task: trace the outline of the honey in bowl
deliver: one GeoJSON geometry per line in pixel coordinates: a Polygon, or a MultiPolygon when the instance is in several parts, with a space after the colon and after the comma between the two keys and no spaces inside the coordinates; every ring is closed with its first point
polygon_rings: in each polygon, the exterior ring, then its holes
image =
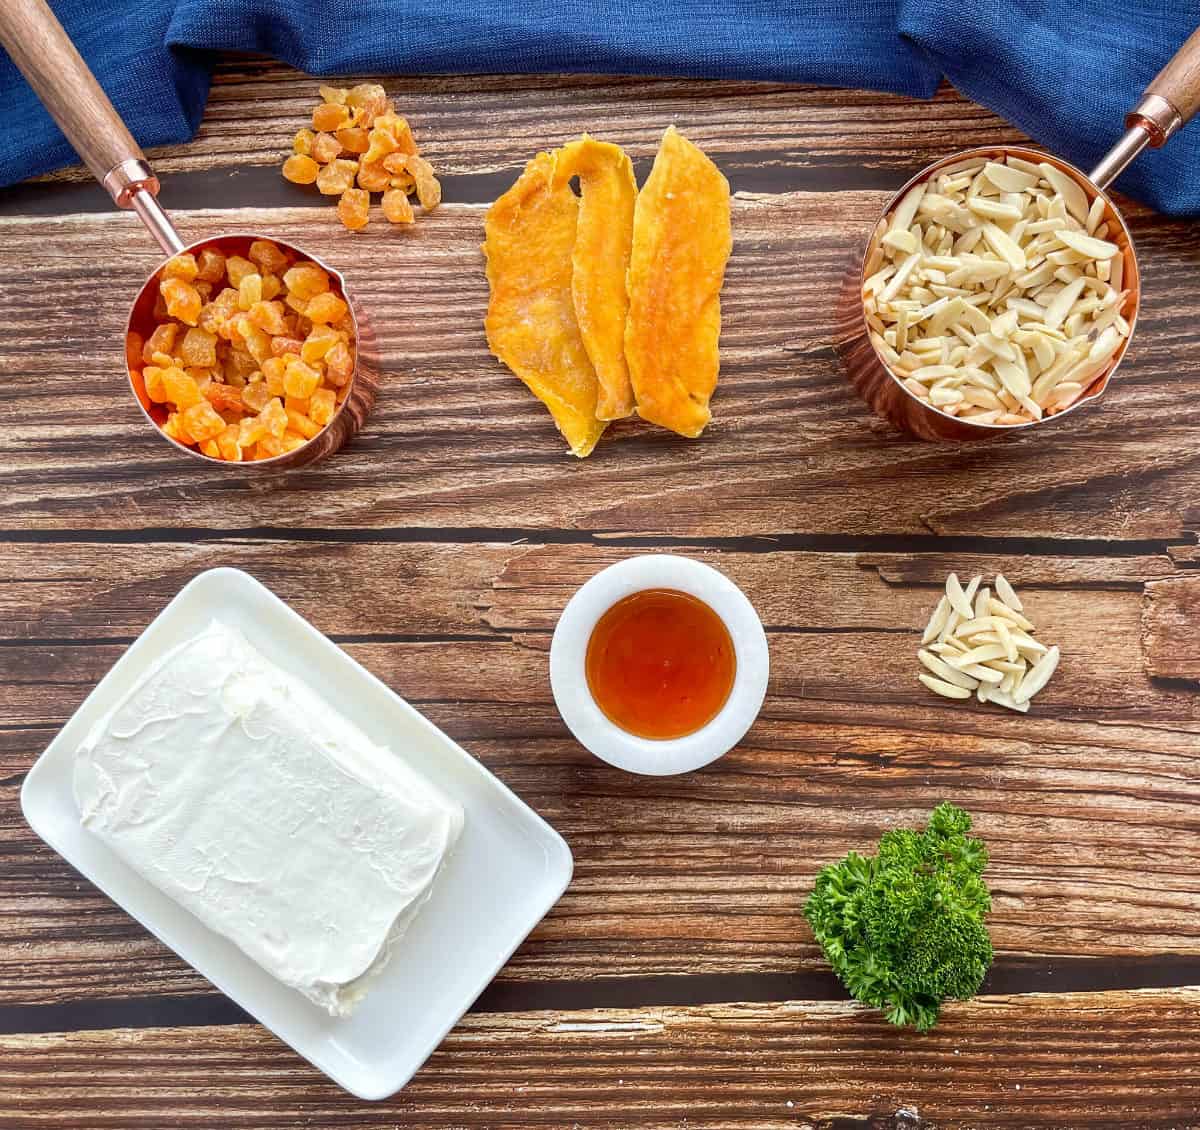
{"type": "Polygon", "coordinates": [[[699,731],[721,712],[731,692],[736,672],[736,658],[732,639],[723,621],[706,603],[688,594],[670,589],[649,589],[630,594],[609,608],[598,620],[588,642],[585,667],[588,686],[595,703],[612,723],[636,737],[659,740],[677,739],[699,731]]]}

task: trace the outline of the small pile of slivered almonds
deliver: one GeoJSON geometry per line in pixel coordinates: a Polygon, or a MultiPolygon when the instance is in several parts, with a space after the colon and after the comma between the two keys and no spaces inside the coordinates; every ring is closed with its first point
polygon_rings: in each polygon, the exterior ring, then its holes
{"type": "Polygon", "coordinates": [[[441,202],[441,188],[431,166],[421,155],[407,120],[397,115],[382,85],[364,82],[349,89],[320,86],[321,101],[312,112],[312,129],[302,128],[294,137],[292,154],[283,162],[282,176],[295,184],[315,184],[320,194],[338,197],[337,213],[344,226],[353,231],[364,229],[369,221],[371,193],[382,192],[381,205],[386,219],[393,224],[412,224],[415,217],[408,197],[415,192],[424,212],[433,211],[441,202]]]}
{"type": "Polygon", "coordinates": [[[987,587],[981,587],[982,576],[975,576],[964,589],[953,572],[947,579],[945,592],[925,628],[918,657],[926,669],[917,676],[926,687],[945,698],[965,700],[974,692],[980,703],[992,702],[1023,713],[1029,710],[1029,701],[1044,687],[1058,666],[1060,652],[1057,646],[1048,647],[1034,637],[1034,625],[1024,614],[1023,603],[1002,573],[995,577],[995,597],[987,587]]]}
{"type": "Polygon", "coordinates": [[[585,136],[532,159],[517,182],[490,207],[485,222],[484,250],[491,296],[484,326],[492,353],[512,370],[547,407],[574,456],[589,456],[610,421],[634,414],[688,437],[699,436],[711,418],[709,404],[719,373],[720,292],[731,243],[729,187],[725,177],[699,148],[671,127],[665,132],[650,175],[639,193],[630,159],[619,146],[585,136]],[[578,179],[578,197],[570,186],[578,179]]]}
{"type": "Polygon", "coordinates": [[[1103,196],[1090,200],[1078,181],[1047,162],[1036,164],[1009,154],[1004,161],[970,159],[951,165],[909,191],[877,228],[867,262],[863,296],[871,340],[884,362],[910,392],[944,412],[981,424],[1012,425],[1038,420],[1071,406],[1112,364],[1129,334],[1130,294],[1123,287],[1124,257],[1119,245],[1110,241],[1103,196]]]}

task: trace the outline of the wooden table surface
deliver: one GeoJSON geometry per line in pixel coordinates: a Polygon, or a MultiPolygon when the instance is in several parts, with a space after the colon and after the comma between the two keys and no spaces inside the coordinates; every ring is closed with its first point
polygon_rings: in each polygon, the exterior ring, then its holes
{"type": "Polygon", "coordinates": [[[0,193],[0,644],[0,1126],[7,1128],[711,1127],[1200,1126],[1200,380],[1200,225],[1165,220],[1128,201],[1146,295],[1134,345],[1102,409],[1080,412],[1066,425],[972,447],[922,445],[890,431],[850,393],[832,350],[834,301],[843,268],[888,194],[928,159],[959,147],[1021,139],[1014,129],[947,90],[930,104],[866,93],[767,85],[570,77],[472,77],[387,80],[444,180],[446,205],[405,232],[376,220],[364,235],[341,231],[329,204],[280,180],[277,161],[314,96],[316,82],[269,63],[222,63],[198,140],[152,154],[185,237],[229,229],[274,230],[341,264],[372,314],[386,358],[385,386],[366,431],[335,460],[281,482],[249,482],[183,461],[144,426],[121,373],[119,337],[128,300],[157,259],[148,237],[76,170],[0,193]],[[350,1098],[254,1023],[42,845],[21,819],[18,794],[28,767],[115,659],[192,575],[220,564],[247,569],[448,732],[564,833],[576,856],[572,887],[406,1090],[377,1106],[350,1098]],[[479,247],[484,209],[535,151],[587,130],[628,147],[642,173],[669,122],[704,146],[736,190],[716,420],[699,442],[623,423],[582,463],[568,457],[543,408],[487,352],[481,325],[486,293],[479,247]],[[568,736],[549,695],[546,648],[558,613],[575,587],[604,564],[661,548],[699,556],[729,573],[756,603],[769,633],[773,677],[761,717],[740,747],[710,769],[672,780],[635,779],[595,761],[568,736]],[[848,999],[823,962],[799,909],[818,868],[897,823],[916,823],[943,797],[970,808],[989,847],[996,964],[979,999],[949,1006],[933,1034],[899,1033],[848,999]],[[1028,717],[935,699],[915,680],[917,635],[948,571],[1006,573],[1065,660],[1028,717]]]}

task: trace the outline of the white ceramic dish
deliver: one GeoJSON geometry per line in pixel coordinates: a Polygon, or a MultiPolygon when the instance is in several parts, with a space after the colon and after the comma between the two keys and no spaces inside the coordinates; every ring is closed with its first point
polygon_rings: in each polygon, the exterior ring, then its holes
{"type": "Polygon", "coordinates": [[[550,667],[552,689],[558,710],[577,740],[598,757],[612,765],[639,774],[662,776],[692,771],[720,758],[740,741],[757,716],[765,696],[769,674],[769,647],[759,617],[742,591],[721,572],[700,561],[667,553],[632,557],[608,567],[588,580],[571,598],[558,621],[551,646],[550,667]],[[655,741],[634,736],[611,722],[595,703],[588,687],[585,665],[588,642],[598,620],[612,605],[630,594],[648,589],[671,589],[687,593],[709,605],[727,627],[735,647],[736,669],[734,684],[724,708],[705,727],[683,738],[655,741]]]}
{"type": "Polygon", "coordinates": [[[23,811],[31,827],[68,862],[217,987],[311,1063],[360,1099],[379,1100],[402,1088],[568,886],[573,866],[570,850],[558,834],[464,750],[249,575],[231,568],[202,572],[180,592],[111,669],[30,770],[21,793],[23,811]],[[107,711],[165,651],[206,626],[214,617],[240,629],[256,648],[281,667],[308,682],[376,742],[401,753],[411,765],[465,807],[463,836],[444,866],[430,898],[365,999],[350,1018],[332,1018],[295,991],[278,982],[230,942],[211,931],[129,867],[101,841],[81,828],[71,786],[73,753],[93,722],[107,711]]]}

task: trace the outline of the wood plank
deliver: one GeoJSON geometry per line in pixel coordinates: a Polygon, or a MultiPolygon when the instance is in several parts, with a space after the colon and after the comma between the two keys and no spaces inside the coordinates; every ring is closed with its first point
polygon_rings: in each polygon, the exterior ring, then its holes
{"type": "Polygon", "coordinates": [[[360,1127],[587,1127],[784,1129],[1019,1127],[1046,1125],[1134,1130],[1139,1127],[1193,1126],[1200,1095],[1194,1048],[1200,1036],[1200,989],[986,998],[947,1007],[940,1026],[924,1037],[896,1031],[859,1006],[839,1001],[467,1016],[403,1092],[377,1105],[348,1097],[256,1025],[0,1036],[0,1120],[63,1130],[171,1126],[279,1130],[302,1124],[347,1130],[360,1127]]]}
{"type": "Polygon", "coordinates": [[[1065,425],[970,447],[926,445],[891,434],[851,393],[834,358],[834,289],[850,254],[885,197],[879,192],[741,194],[735,203],[736,242],[725,293],[724,372],[713,428],[694,443],[637,423],[622,423],[589,461],[571,461],[541,406],[486,351],[480,327],[486,296],[478,249],[482,207],[449,205],[408,232],[357,235],[336,231],[332,215],[310,208],[184,214],[178,220],[189,236],[264,225],[343,265],[379,331],[386,384],[366,433],[336,459],[273,486],[181,462],[144,424],[122,378],[117,347],[125,303],[155,259],[130,215],[2,220],[7,255],[32,265],[0,293],[0,316],[9,332],[6,411],[0,425],[0,527],[73,529],[437,526],[610,531],[714,537],[803,531],[864,536],[881,533],[1136,539],[1193,543],[1200,520],[1200,419],[1177,410],[1181,392],[1195,371],[1193,265],[1200,248],[1200,229],[1136,212],[1131,221],[1144,250],[1146,299],[1136,344],[1103,409],[1079,414],[1065,425]],[[70,312],[47,327],[41,296],[48,292],[70,312]]]}
{"type": "Polygon", "coordinates": [[[0,891],[0,1003],[127,995],[132,973],[141,992],[205,992],[207,987],[38,843],[17,815],[16,795],[25,769],[132,638],[197,570],[220,563],[247,567],[385,681],[410,698],[562,831],[577,854],[576,880],[564,900],[505,971],[508,980],[638,974],[788,971],[822,967],[799,909],[817,867],[851,849],[868,850],[884,827],[919,819],[947,796],[975,811],[993,852],[994,937],[1005,954],[1116,956],[1195,952],[1200,942],[1200,780],[1194,756],[1200,728],[1200,693],[1150,679],[1135,648],[1142,618],[1142,579],[1168,584],[1175,568],[1167,555],[1085,559],[939,554],[702,553],[750,592],[768,626],[774,674],[763,716],[741,747],[710,771],[660,782],[628,777],[595,761],[567,735],[550,698],[545,650],[557,615],[579,582],[629,552],[618,546],[314,542],[281,550],[278,541],[228,541],[200,544],[7,546],[0,558],[0,689],[11,729],[0,734],[0,865],[10,879],[0,891]],[[1064,648],[1064,665],[1028,717],[943,703],[915,682],[916,637],[949,570],[1005,572],[1019,585],[1044,635],[1064,648]]]}
{"type": "Polygon", "coordinates": [[[1143,621],[1142,646],[1147,670],[1153,678],[1200,681],[1200,576],[1152,582],[1146,586],[1146,600],[1143,621]]]}

